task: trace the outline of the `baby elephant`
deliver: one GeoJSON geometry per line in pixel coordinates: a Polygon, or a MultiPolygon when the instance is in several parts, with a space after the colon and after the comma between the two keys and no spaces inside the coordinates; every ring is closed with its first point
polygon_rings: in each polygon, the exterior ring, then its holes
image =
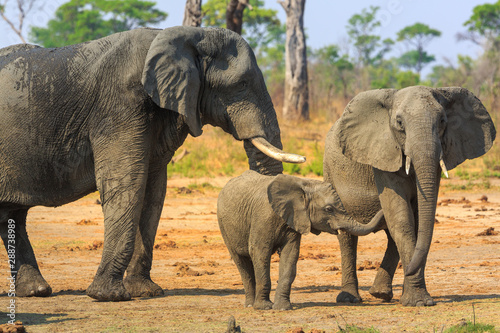
{"type": "Polygon", "coordinates": [[[253,171],[247,171],[240,176],[229,181],[219,194],[217,212],[220,229],[226,245],[241,275],[245,291],[245,306],[252,306],[256,309],[269,309],[286,310],[291,309],[290,298],[291,287],[296,275],[296,265],[298,261],[301,235],[311,233],[318,234],[323,231],[335,234],[340,229],[358,236],[365,235],[376,230],[384,219],[382,210],[366,225],[360,224],[348,216],[336,192],[329,183],[280,174],[276,176],[265,176],[253,171]],[[269,297],[271,288],[270,271],[271,255],[276,251],[280,252],[279,277],[274,306],[269,297]]]}

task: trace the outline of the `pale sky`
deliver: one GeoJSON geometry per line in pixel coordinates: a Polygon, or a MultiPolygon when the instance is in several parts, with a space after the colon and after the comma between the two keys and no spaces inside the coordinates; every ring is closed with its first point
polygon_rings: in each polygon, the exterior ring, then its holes
{"type": "MultiPolygon", "coordinates": [[[[474,59],[480,53],[481,49],[470,42],[457,42],[455,36],[457,32],[465,31],[463,24],[471,16],[473,7],[480,4],[497,2],[493,0],[355,0],[348,1],[331,0],[306,0],[304,23],[308,37],[307,45],[315,49],[331,44],[338,44],[347,47],[347,35],[345,27],[349,18],[356,13],[361,13],[362,9],[371,6],[380,6],[379,17],[382,22],[380,33],[383,39],[387,38],[396,39],[396,33],[406,26],[419,22],[424,23],[442,32],[441,36],[430,43],[427,50],[436,57],[435,61],[423,71],[425,75],[433,65],[445,63],[445,58],[451,59],[455,63],[458,54],[471,55],[474,59]]],[[[157,7],[168,13],[168,18],[157,27],[165,28],[182,24],[185,0],[157,0],[157,7]]],[[[66,2],[65,0],[45,1],[44,8],[29,16],[25,24],[27,26],[45,26],[48,20],[52,18],[57,7],[66,2]]],[[[0,48],[21,42],[16,34],[12,32],[5,22],[0,21],[0,28],[4,33],[0,34],[0,48]]],[[[265,7],[274,9],[278,11],[278,17],[285,23],[286,17],[285,12],[276,0],[264,0],[265,7]]],[[[397,43],[391,55],[398,56],[406,50],[404,45],[397,43]]]]}

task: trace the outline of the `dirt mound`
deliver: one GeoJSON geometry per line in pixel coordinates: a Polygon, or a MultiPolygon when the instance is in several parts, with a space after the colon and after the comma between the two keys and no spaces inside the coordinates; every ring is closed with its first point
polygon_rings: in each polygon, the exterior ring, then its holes
{"type": "Polygon", "coordinates": [[[184,263],[177,263],[173,265],[176,266],[176,271],[177,271],[176,275],[180,277],[194,276],[213,275],[214,273],[215,272],[203,270],[204,271],[197,271],[190,268],[188,264],[184,263]]]}
{"type": "Polygon", "coordinates": [[[22,333],[26,332],[22,322],[21,321],[17,321],[13,324],[4,324],[0,325],[0,333],[22,333]]]}
{"type": "Polygon", "coordinates": [[[477,234],[477,236],[494,236],[499,234],[499,232],[495,231],[493,227],[489,227],[484,231],[480,233],[477,234]]]}
{"type": "Polygon", "coordinates": [[[97,225],[99,224],[95,221],[94,221],[87,219],[83,219],[75,224],[80,225],[97,225]]]}
{"type": "Polygon", "coordinates": [[[366,260],[357,266],[357,270],[361,271],[366,270],[374,270],[379,268],[381,263],[377,261],[375,262],[373,262],[369,260],[366,260]]]}
{"type": "Polygon", "coordinates": [[[168,249],[177,248],[177,244],[173,240],[170,240],[166,241],[165,243],[165,241],[158,243],[154,245],[154,249],[159,250],[164,250],[168,249]]]}

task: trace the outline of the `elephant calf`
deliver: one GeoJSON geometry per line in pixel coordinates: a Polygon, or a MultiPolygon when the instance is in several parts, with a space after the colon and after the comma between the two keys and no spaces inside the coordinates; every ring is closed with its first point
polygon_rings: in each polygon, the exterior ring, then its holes
{"type": "Polygon", "coordinates": [[[301,234],[328,232],[334,234],[340,229],[359,236],[375,231],[383,220],[382,210],[366,225],[360,224],[348,216],[337,194],[330,184],[316,180],[304,179],[286,175],[266,176],[250,170],[228,182],[219,194],[217,212],[220,229],[225,243],[241,275],[245,290],[246,306],[252,306],[256,309],[271,309],[286,310],[291,309],[290,298],[291,285],[295,278],[301,238],[301,234]],[[276,291],[274,306],[269,297],[271,288],[270,271],[271,255],[278,250],[280,254],[279,281],[276,291]]]}

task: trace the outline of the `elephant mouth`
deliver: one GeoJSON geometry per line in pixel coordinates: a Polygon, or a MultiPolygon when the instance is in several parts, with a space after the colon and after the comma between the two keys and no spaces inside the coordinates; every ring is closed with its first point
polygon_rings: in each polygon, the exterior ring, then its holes
{"type": "Polygon", "coordinates": [[[283,152],[282,150],[274,146],[262,137],[255,137],[248,140],[260,151],[269,157],[281,162],[290,163],[303,163],[306,161],[306,157],[301,155],[290,153],[283,152]]]}

